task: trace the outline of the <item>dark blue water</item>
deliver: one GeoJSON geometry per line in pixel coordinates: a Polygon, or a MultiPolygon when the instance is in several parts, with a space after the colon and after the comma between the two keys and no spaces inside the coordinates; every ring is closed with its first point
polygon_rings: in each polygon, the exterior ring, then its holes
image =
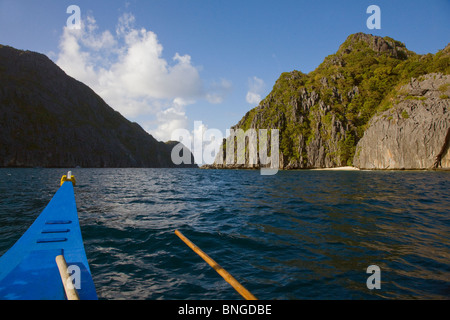
{"type": "MultiPolygon", "coordinates": [[[[225,281],[173,233],[178,229],[229,272],[259,299],[450,299],[450,172],[380,172],[296,171],[280,172],[274,176],[261,176],[258,171],[175,169],[72,169],[77,181],[75,193],[86,250],[100,299],[242,299],[225,281]],[[381,289],[368,290],[366,268],[375,264],[381,269],[381,289]]],[[[61,169],[0,169],[0,254],[4,253],[32,223],[59,187],[59,178],[68,171],[61,169]]]]}

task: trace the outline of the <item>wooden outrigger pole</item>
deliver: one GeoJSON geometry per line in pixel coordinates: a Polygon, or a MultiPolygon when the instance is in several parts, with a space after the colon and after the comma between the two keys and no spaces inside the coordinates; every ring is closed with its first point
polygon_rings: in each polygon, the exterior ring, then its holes
{"type": "Polygon", "coordinates": [[[55,258],[60,274],[64,289],[66,294],[67,300],[80,300],[78,293],[76,289],[73,285],[68,273],[68,268],[67,263],[63,255],[60,255],[55,258]]]}
{"type": "Polygon", "coordinates": [[[177,230],[175,230],[175,234],[187,245],[204,260],[218,273],[223,277],[225,281],[229,283],[239,294],[247,300],[257,300],[257,298],[252,294],[244,287],[230,274],[216,262],[211,258],[204,252],[181,233],[177,230]]]}

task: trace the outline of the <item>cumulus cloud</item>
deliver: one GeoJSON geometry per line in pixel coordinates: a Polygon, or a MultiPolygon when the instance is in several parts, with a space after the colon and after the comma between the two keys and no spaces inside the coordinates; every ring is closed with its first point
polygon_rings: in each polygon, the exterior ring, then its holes
{"type": "Polygon", "coordinates": [[[147,126],[147,131],[151,134],[157,139],[163,141],[168,141],[172,139],[172,134],[175,130],[179,129],[188,128],[188,119],[185,113],[185,106],[190,103],[180,98],[175,98],[171,103],[160,109],[156,114],[156,120],[151,123],[147,126]]]}
{"type": "Polygon", "coordinates": [[[186,127],[188,123],[185,108],[199,99],[204,99],[212,103],[220,103],[231,86],[229,82],[225,80],[206,87],[201,78],[198,67],[193,64],[191,55],[176,53],[171,60],[163,57],[163,47],[155,33],[144,28],[137,28],[135,18],[131,13],[125,13],[119,17],[114,34],[108,30],[100,32],[94,17],[90,14],[81,22],[81,29],[70,29],[65,27],[60,41],[59,52],[55,61],[66,73],[89,86],[112,107],[128,118],[136,118],[144,116],[153,116],[153,121],[148,120],[143,126],[156,137],[163,140],[170,136],[172,128],[186,127]]]}
{"type": "Polygon", "coordinates": [[[263,80],[255,76],[253,78],[249,79],[249,91],[247,92],[246,99],[247,102],[252,105],[259,104],[262,99],[261,97],[265,84],[263,80]]]}

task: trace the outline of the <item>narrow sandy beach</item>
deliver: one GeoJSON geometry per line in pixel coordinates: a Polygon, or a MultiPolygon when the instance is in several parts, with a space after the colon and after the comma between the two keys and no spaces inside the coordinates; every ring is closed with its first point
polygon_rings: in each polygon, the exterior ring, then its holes
{"type": "Polygon", "coordinates": [[[318,170],[335,171],[358,171],[361,169],[354,167],[350,166],[346,166],[344,167],[327,168],[323,168],[311,169],[312,170],[318,170]]]}

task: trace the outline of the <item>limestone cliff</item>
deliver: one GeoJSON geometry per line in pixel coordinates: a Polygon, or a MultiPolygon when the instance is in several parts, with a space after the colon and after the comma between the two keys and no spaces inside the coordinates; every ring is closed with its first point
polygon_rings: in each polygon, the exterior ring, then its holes
{"type": "Polygon", "coordinates": [[[84,84],[68,76],[46,56],[35,52],[17,50],[11,47],[0,45],[0,167],[148,167],[175,167],[171,159],[172,143],[158,142],[137,124],[129,121],[106,104],[97,94],[84,84]]]}
{"type": "MultiPolygon", "coordinates": [[[[399,87],[416,78],[432,73],[450,74],[450,45],[435,54],[418,55],[407,49],[404,44],[389,37],[381,37],[360,33],[349,36],[339,48],[337,52],[325,58],[315,71],[305,74],[297,70],[283,73],[276,82],[268,96],[256,107],[248,112],[232,129],[241,129],[245,131],[252,129],[279,129],[279,169],[287,169],[328,168],[353,165],[357,145],[363,136],[371,118],[393,107],[392,97],[399,87]]],[[[247,156],[244,164],[226,163],[222,152],[211,167],[220,168],[258,168],[261,163],[251,164],[247,156]]],[[[425,97],[428,101],[418,101],[426,103],[431,102],[436,103],[440,99],[439,105],[446,103],[443,99],[435,96],[425,97]]],[[[227,145],[231,143],[229,139],[224,142],[222,150],[226,151],[227,145]]],[[[361,150],[358,156],[366,156],[361,150]]],[[[423,164],[428,166],[428,162],[423,159],[423,164]]],[[[432,151],[435,156],[440,151],[432,151]]],[[[415,115],[411,114],[411,122],[415,115]]],[[[436,141],[436,146],[442,142],[436,141]]],[[[419,130],[426,130],[425,126],[419,130]]],[[[366,141],[371,138],[367,135],[366,141]]]]}
{"type": "Polygon", "coordinates": [[[430,74],[417,79],[411,79],[410,83],[401,87],[393,98],[394,104],[392,108],[372,118],[363,137],[358,143],[354,160],[354,166],[364,169],[424,169],[437,167],[450,168],[450,153],[448,152],[450,132],[450,75],[430,74]]]}

